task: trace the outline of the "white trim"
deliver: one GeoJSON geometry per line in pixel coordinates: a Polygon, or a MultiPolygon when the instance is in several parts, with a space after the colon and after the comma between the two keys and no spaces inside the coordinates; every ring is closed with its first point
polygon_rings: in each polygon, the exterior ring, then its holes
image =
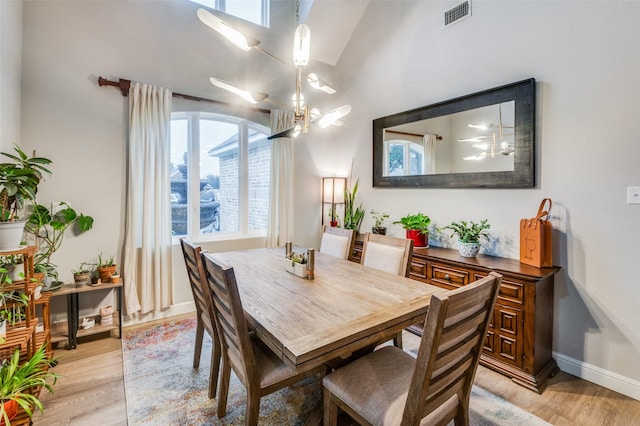
{"type": "Polygon", "coordinates": [[[640,381],[628,378],[616,373],[558,353],[553,352],[553,356],[556,360],[559,367],[562,371],[604,387],[627,396],[640,401],[640,381]]]}
{"type": "Polygon", "coordinates": [[[160,319],[165,319],[171,317],[194,312],[196,312],[195,303],[193,301],[172,305],[167,311],[156,312],[148,313],[150,314],[129,316],[125,315],[123,318],[123,327],[140,324],[160,319]]]}

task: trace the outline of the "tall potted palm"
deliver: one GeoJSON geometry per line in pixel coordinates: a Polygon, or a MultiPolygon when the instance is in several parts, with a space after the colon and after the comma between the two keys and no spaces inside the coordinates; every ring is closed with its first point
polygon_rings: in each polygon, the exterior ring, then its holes
{"type": "Polygon", "coordinates": [[[26,221],[20,220],[19,215],[29,202],[34,203],[38,185],[43,178],[43,173],[52,174],[45,166],[51,163],[50,159],[39,157],[30,157],[17,145],[13,148],[17,154],[5,153],[0,154],[12,161],[0,163],[0,250],[6,251],[19,248],[26,221]]]}

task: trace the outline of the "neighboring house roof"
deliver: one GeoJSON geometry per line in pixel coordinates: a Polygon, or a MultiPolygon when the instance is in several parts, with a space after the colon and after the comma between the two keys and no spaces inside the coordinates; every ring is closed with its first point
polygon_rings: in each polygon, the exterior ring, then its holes
{"type": "MultiPolygon", "coordinates": [[[[239,134],[235,134],[207,152],[210,157],[225,157],[237,154],[237,150],[239,139],[239,134]]],[[[260,132],[254,129],[249,129],[249,149],[255,149],[260,148],[265,145],[269,145],[271,143],[266,138],[267,136],[260,132]]]]}

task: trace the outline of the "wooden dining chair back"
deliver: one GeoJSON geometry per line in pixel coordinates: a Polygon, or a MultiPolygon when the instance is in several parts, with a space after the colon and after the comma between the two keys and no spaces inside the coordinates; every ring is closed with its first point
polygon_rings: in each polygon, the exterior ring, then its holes
{"type": "Polygon", "coordinates": [[[410,258],[411,260],[413,249],[413,240],[371,233],[367,233],[364,238],[363,249],[361,260],[361,264],[373,268],[403,276],[409,276],[410,258]]]}
{"type": "Polygon", "coordinates": [[[238,378],[246,388],[247,394],[245,425],[256,425],[258,421],[260,401],[261,397],[309,377],[319,373],[324,377],[325,367],[323,366],[297,371],[287,365],[257,338],[255,334],[250,335],[241,300],[233,268],[217,264],[209,255],[203,254],[202,256],[207,284],[211,291],[215,317],[221,337],[222,351],[222,374],[218,401],[217,414],[220,419],[225,416],[231,369],[235,372],[238,378]]]}
{"type": "MultiPolygon", "coordinates": [[[[407,277],[409,276],[410,260],[412,256],[414,240],[370,233],[366,233],[364,238],[363,249],[361,259],[361,264],[365,266],[391,273],[407,277]]],[[[396,335],[393,340],[395,346],[402,348],[402,331],[399,331],[396,335]]]]}
{"type": "Polygon", "coordinates": [[[319,251],[326,254],[348,260],[352,252],[355,240],[355,230],[333,227],[323,226],[323,231],[321,243],[319,251]]]}
{"type": "Polygon", "coordinates": [[[432,295],[418,354],[416,359],[395,347],[388,346],[363,357],[324,378],[324,405],[325,425],[334,425],[338,406],[362,424],[409,425],[430,424],[444,425],[453,420],[458,425],[468,425],[470,393],[497,296],[501,278],[500,274],[492,274],[464,287],[445,293],[432,295]]]}
{"type": "Polygon", "coordinates": [[[193,368],[198,368],[200,362],[203,340],[205,331],[209,334],[212,340],[212,348],[209,381],[209,387],[208,394],[209,398],[214,398],[216,394],[221,355],[221,347],[214,318],[213,308],[208,288],[204,280],[204,271],[201,256],[201,248],[195,245],[185,238],[180,240],[188,276],[196,308],[197,321],[194,353],[193,368]]]}

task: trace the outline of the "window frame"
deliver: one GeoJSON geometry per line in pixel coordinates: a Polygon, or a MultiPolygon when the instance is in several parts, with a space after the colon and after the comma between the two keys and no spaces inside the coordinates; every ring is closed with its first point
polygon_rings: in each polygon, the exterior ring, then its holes
{"type": "Polygon", "coordinates": [[[187,120],[187,146],[188,157],[187,178],[187,234],[172,236],[173,242],[177,243],[180,238],[186,237],[193,241],[221,241],[245,238],[266,237],[268,229],[260,230],[249,230],[249,183],[248,179],[249,163],[249,129],[252,128],[266,135],[270,134],[269,128],[261,124],[242,117],[236,117],[218,113],[198,111],[180,111],[171,113],[171,123],[175,120],[187,120]],[[217,232],[210,234],[200,234],[200,184],[199,180],[200,172],[200,120],[216,121],[238,125],[238,230],[234,232],[217,232]]]}

